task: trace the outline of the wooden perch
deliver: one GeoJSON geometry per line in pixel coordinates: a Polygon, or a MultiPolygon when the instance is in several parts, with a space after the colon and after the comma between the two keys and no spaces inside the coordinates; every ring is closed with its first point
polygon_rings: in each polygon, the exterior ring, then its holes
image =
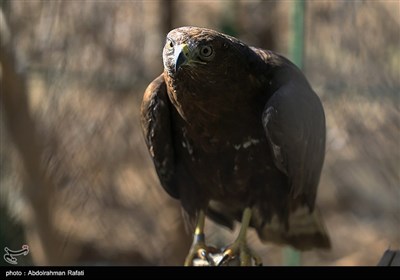
{"type": "Polygon", "coordinates": [[[400,266],[400,250],[389,250],[391,249],[384,251],[384,254],[380,260],[378,264],[378,266],[400,266]]]}

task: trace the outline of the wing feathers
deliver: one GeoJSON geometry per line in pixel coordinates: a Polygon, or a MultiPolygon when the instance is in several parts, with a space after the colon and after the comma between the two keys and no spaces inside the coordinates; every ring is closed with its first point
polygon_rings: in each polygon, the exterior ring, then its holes
{"type": "Polygon", "coordinates": [[[174,181],[175,172],[174,151],[172,140],[171,129],[170,102],[168,98],[166,86],[163,75],[159,75],[146,89],[141,107],[141,123],[146,143],[153,161],[161,183],[168,194],[175,198],[179,197],[178,189],[174,181]]]}
{"type": "Polygon", "coordinates": [[[263,115],[263,123],[266,133],[267,138],[274,156],[274,162],[277,168],[287,175],[291,186],[291,192],[293,199],[303,195],[312,210],[314,205],[317,188],[324,158],[325,148],[325,119],[322,107],[318,97],[309,87],[302,84],[298,85],[294,82],[284,86],[277,90],[266,104],[263,115]]]}

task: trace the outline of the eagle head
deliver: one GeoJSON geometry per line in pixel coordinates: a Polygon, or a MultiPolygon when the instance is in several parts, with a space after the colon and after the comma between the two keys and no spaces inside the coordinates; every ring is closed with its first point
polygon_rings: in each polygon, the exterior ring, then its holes
{"type": "Polygon", "coordinates": [[[231,78],[239,70],[243,71],[243,67],[246,67],[246,61],[241,59],[243,51],[249,48],[237,39],[210,29],[194,27],[180,27],[169,32],[167,36],[165,45],[163,51],[163,62],[166,73],[171,77],[177,79],[185,77],[185,79],[194,80],[214,84],[228,76],[231,78]]]}

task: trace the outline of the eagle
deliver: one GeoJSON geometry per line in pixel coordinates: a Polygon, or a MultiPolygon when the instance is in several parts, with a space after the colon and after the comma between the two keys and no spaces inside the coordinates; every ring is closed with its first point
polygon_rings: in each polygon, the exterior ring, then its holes
{"type": "Polygon", "coordinates": [[[171,197],[180,200],[184,215],[194,231],[193,243],[184,264],[190,266],[197,257],[203,259],[212,265],[213,260],[210,256],[216,252],[216,248],[207,245],[204,230],[206,216],[220,225],[233,228],[235,221],[242,222],[237,239],[220,251],[223,257],[218,265],[238,258],[241,265],[261,264],[261,258],[250,249],[246,241],[248,227],[255,229],[261,241],[291,246],[299,250],[330,247],[330,239],[315,203],[325,152],[326,131],[324,110],[320,100],[299,68],[283,56],[272,51],[249,46],[238,39],[210,29],[189,26],[174,29],[168,33],[163,51],[164,72],[151,82],[145,91],[141,106],[141,124],[146,144],[162,186],[171,197]]]}

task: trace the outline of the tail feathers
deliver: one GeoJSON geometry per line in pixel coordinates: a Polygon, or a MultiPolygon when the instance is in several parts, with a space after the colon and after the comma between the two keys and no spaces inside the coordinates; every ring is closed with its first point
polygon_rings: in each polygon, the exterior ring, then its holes
{"type": "Polygon", "coordinates": [[[312,212],[309,212],[308,207],[303,206],[297,209],[289,215],[289,228],[287,229],[284,224],[276,216],[272,218],[271,222],[262,227],[257,229],[258,234],[261,240],[265,242],[271,242],[284,245],[290,245],[296,249],[301,250],[309,250],[315,248],[327,249],[331,248],[331,242],[321,215],[317,208],[312,212]]]}

